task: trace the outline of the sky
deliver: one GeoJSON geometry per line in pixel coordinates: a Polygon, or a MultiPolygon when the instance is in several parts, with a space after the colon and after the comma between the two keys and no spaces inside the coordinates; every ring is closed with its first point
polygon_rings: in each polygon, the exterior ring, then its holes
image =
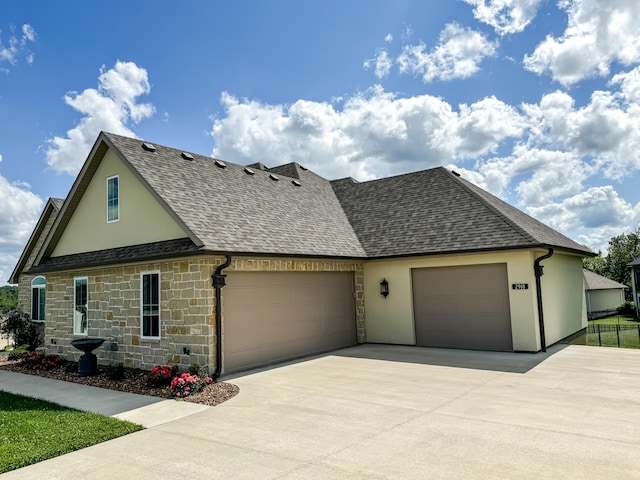
{"type": "Polygon", "coordinates": [[[5,0],[0,3],[0,285],[8,279],[49,196],[65,198],[101,129],[241,164],[260,162],[272,166],[296,161],[330,180],[350,176],[362,181],[444,166],[595,251],[605,251],[610,237],[633,231],[640,223],[640,2],[633,0],[327,0],[214,1],[116,0],[100,4],[66,0],[5,0]]]}

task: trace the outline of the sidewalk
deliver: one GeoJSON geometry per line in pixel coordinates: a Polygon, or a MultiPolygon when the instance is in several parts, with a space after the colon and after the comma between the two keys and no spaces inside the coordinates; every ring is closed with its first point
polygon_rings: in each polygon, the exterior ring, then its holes
{"type": "Polygon", "coordinates": [[[105,389],[31,375],[23,374],[0,370],[0,389],[12,393],[38,398],[76,409],[111,416],[136,423],[147,428],[182,418],[211,407],[191,403],[105,389]]]}

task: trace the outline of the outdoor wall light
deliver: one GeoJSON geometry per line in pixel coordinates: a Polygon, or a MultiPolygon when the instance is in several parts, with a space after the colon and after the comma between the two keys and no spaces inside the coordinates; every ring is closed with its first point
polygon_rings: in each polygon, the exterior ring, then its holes
{"type": "Polygon", "coordinates": [[[387,280],[385,279],[383,279],[380,283],[380,294],[386,298],[389,294],[389,284],[387,280]]]}

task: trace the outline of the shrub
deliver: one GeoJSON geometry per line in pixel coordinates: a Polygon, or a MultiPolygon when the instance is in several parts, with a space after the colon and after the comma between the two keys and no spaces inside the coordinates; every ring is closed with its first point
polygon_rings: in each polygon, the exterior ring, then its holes
{"type": "Polygon", "coordinates": [[[191,375],[195,375],[199,377],[203,378],[207,376],[202,367],[195,363],[192,363],[189,368],[189,372],[191,375]]]}
{"type": "Polygon", "coordinates": [[[151,371],[146,380],[147,385],[151,387],[162,387],[170,384],[172,379],[177,373],[177,366],[171,367],[167,365],[161,366],[157,364],[151,371]]]}
{"type": "Polygon", "coordinates": [[[200,377],[187,372],[173,378],[170,385],[170,389],[171,393],[174,397],[183,398],[199,392],[203,390],[205,386],[213,382],[212,377],[200,377]]]}
{"type": "Polygon", "coordinates": [[[9,351],[8,359],[11,360],[17,360],[22,358],[25,357],[29,350],[29,346],[27,345],[21,345],[21,346],[14,348],[10,350],[9,351]]]}
{"type": "Polygon", "coordinates": [[[65,362],[65,360],[57,355],[53,354],[45,354],[41,352],[33,351],[29,351],[22,361],[22,365],[33,370],[51,370],[63,366],[65,362]]]}
{"type": "Polygon", "coordinates": [[[110,365],[105,367],[105,374],[108,379],[113,380],[123,380],[125,377],[125,372],[123,363],[120,363],[116,365],[110,365]]]}
{"type": "Polygon", "coordinates": [[[3,316],[0,316],[0,334],[12,336],[15,346],[22,345],[29,345],[29,350],[35,350],[41,343],[41,339],[36,325],[31,320],[29,315],[18,310],[14,309],[3,316]]]}
{"type": "Polygon", "coordinates": [[[628,301],[623,304],[617,308],[617,310],[618,314],[623,315],[634,315],[635,313],[634,305],[630,302],[629,303],[628,301]]]}

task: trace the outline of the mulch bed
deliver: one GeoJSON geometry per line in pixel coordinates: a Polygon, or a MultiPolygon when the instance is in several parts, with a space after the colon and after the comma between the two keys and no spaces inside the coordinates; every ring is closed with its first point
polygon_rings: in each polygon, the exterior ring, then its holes
{"type": "MultiPolygon", "coordinates": [[[[125,369],[125,378],[121,380],[113,380],[108,378],[103,370],[98,375],[86,377],[78,377],[74,372],[78,370],[76,364],[70,363],[66,366],[59,367],[52,370],[35,370],[22,366],[19,360],[8,360],[7,355],[0,355],[0,369],[20,373],[33,375],[102,388],[144,395],[154,396],[164,398],[171,398],[168,387],[156,388],[147,386],[146,379],[148,372],[132,369],[125,369]]],[[[183,401],[213,406],[220,404],[238,394],[239,388],[232,384],[224,382],[216,382],[205,387],[203,391],[184,398],[183,401]]]]}

